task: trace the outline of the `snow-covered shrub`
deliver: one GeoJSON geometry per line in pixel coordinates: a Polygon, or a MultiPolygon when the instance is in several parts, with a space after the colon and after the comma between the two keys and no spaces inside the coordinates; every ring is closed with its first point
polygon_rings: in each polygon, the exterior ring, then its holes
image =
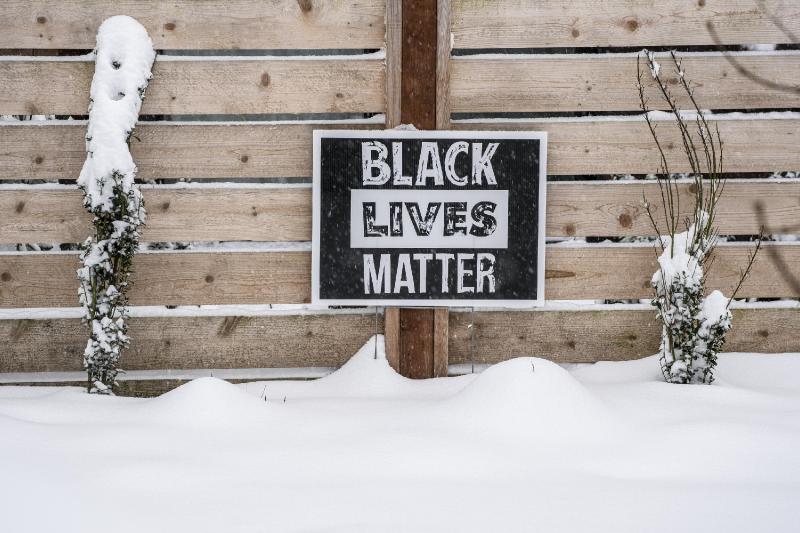
{"type": "Polygon", "coordinates": [[[129,142],[134,129],[149,80],[155,55],[152,43],[145,29],[135,20],[126,16],[113,16],[99,27],[95,52],[95,72],[91,87],[88,129],[86,137],[87,158],[78,179],[78,185],[84,194],[84,206],[93,216],[94,234],[82,244],[81,265],[77,272],[80,283],[79,298],[84,310],[84,321],[92,328],[84,353],[84,365],[88,373],[88,388],[90,392],[110,393],[119,371],[117,366],[121,350],[128,345],[126,318],[127,296],[132,260],[139,244],[139,227],[145,221],[145,212],[141,194],[134,182],[137,170],[129,150],[129,142]]]}
{"type": "Polygon", "coordinates": [[[750,270],[761,243],[760,238],[736,289],[729,300],[719,290],[705,296],[705,278],[717,240],[717,233],[714,223],[718,201],[724,189],[724,177],[722,173],[722,159],[723,145],[717,128],[712,129],[698,105],[679,59],[672,53],[671,58],[682,89],[695,108],[691,113],[679,110],[667,84],[662,78],[661,67],[652,53],[645,51],[650,75],[680,132],[683,150],[690,166],[694,204],[691,218],[681,221],[680,197],[678,189],[680,176],[670,172],[669,164],[661,145],[646,97],[641,64],[637,58],[637,83],[642,111],[661,158],[660,170],[657,174],[666,232],[657,221],[650,203],[645,199],[646,210],[655,231],[660,236],[657,242],[660,248],[659,269],[652,277],[651,284],[655,292],[652,302],[662,326],[661,342],[659,350],[661,367],[665,380],[672,383],[712,383],[718,355],[724,345],[725,336],[731,327],[730,303],[750,270]],[[696,122],[690,132],[689,120],[696,122]],[[678,232],[681,222],[686,230],[678,232]]]}

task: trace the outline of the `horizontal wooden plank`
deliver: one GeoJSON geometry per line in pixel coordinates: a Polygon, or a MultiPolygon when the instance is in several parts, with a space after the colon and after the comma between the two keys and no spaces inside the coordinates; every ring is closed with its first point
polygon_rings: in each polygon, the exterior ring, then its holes
{"type": "MultiPolygon", "coordinates": [[[[636,85],[636,54],[531,55],[530,56],[454,56],[450,63],[450,104],[453,113],[510,112],[568,112],[631,111],[640,110],[636,85]]],[[[683,55],[683,65],[687,78],[693,82],[696,98],[703,109],[778,109],[800,107],[800,98],[796,92],[776,90],[742,75],[719,53],[683,55]]],[[[742,66],[761,78],[800,87],[800,53],[745,53],[735,58],[742,66]]],[[[692,107],[677,86],[677,74],[667,57],[659,60],[663,67],[662,78],[674,88],[673,92],[681,108],[688,109],[692,107]]],[[[652,85],[648,93],[651,107],[657,109],[665,108],[652,85]]]]}
{"type": "MultiPolygon", "coordinates": [[[[138,166],[140,179],[309,177],[312,172],[312,130],[317,129],[368,129],[383,128],[383,123],[342,122],[234,123],[209,123],[140,122],[131,141],[131,152],[138,166]]],[[[0,179],[76,179],[86,158],[84,137],[87,128],[84,121],[72,125],[67,121],[27,122],[0,125],[0,179]]]]}
{"type": "MultiPolygon", "coordinates": [[[[247,114],[270,113],[364,113],[384,111],[384,63],[382,59],[265,59],[195,58],[191,59],[165,58],[161,56],[154,65],[153,74],[142,109],[142,114],[247,114]]],[[[0,59],[0,114],[35,115],[44,114],[87,115],[90,83],[94,72],[94,62],[82,60],[44,60],[0,59]]]]}
{"type": "MultiPolygon", "coordinates": [[[[174,368],[254,368],[339,367],[375,333],[375,314],[370,310],[363,313],[282,315],[253,317],[234,316],[220,317],[187,317],[129,318],[129,332],[133,341],[124,354],[122,368],[129,370],[140,370],[174,368]]],[[[0,360],[0,372],[76,371],[82,369],[82,356],[86,341],[86,330],[77,319],[53,319],[49,320],[0,320],[0,340],[10,348],[0,360]]],[[[383,331],[382,319],[379,315],[379,331],[383,331]]]]}
{"type": "Polygon", "coordinates": [[[190,0],[128,0],[120,1],[98,0],[5,0],[0,7],[0,48],[94,49],[96,32],[100,24],[108,17],[121,14],[134,17],[146,27],[156,49],[291,49],[382,48],[384,37],[385,0],[346,0],[333,2],[319,1],[302,3],[295,0],[227,0],[223,2],[201,2],[190,0]],[[304,11],[303,4],[311,7],[304,11]]]}
{"type": "MultiPolygon", "coordinates": [[[[282,303],[306,303],[310,301],[310,253],[300,251],[272,252],[174,252],[140,253],[134,259],[134,286],[131,292],[131,304],[136,305],[251,304],[282,303]]],[[[553,245],[547,248],[545,298],[553,300],[598,299],[636,299],[650,297],[649,281],[656,268],[655,252],[651,246],[617,246],[609,245],[575,246],[553,245]]],[[[0,307],[68,307],[77,305],[75,270],[78,264],[77,255],[70,253],[38,253],[16,254],[0,254],[0,307]]],[[[790,279],[786,279],[780,270],[785,264],[796,279],[800,262],[800,245],[765,245],[740,293],[739,297],[798,297],[790,279]]],[[[719,246],[709,280],[709,288],[720,288],[729,294],[735,285],[751,251],[749,245],[719,246]]]]}
{"type": "Polygon", "coordinates": [[[586,0],[566,3],[562,0],[495,0],[482,2],[452,2],[452,28],[455,48],[526,48],[549,47],[629,47],[695,45],[712,45],[716,43],[706,24],[713,24],[720,42],[726,44],[755,43],[792,43],[790,36],[775,25],[771,17],[776,17],[791,33],[800,34],[800,7],[794,0],[726,0],[722,2],[702,2],[682,0],[586,0]]]}
{"type": "MultiPolygon", "coordinates": [[[[548,132],[548,175],[624,174],[642,174],[658,172],[660,161],[657,149],[645,122],[636,116],[625,120],[583,121],[534,120],[496,121],[455,121],[452,125],[454,129],[471,130],[528,130],[548,132]]],[[[712,127],[718,127],[724,146],[723,170],[727,172],[770,172],[800,168],[800,119],[793,118],[775,119],[753,119],[744,114],[741,120],[722,118],[710,121],[712,127]]],[[[672,172],[687,172],[691,170],[683,151],[680,134],[674,121],[658,120],[656,128],[672,172]]]]}
{"type": "MultiPolygon", "coordinates": [[[[599,311],[578,311],[528,312],[508,311],[465,313],[450,312],[450,337],[449,358],[450,364],[492,364],[515,357],[530,355],[562,362],[587,362],[635,359],[657,353],[660,336],[660,326],[652,310],[603,310],[599,311]],[[470,323],[475,330],[470,334],[470,323]]],[[[734,309],[732,325],[724,350],[733,351],[772,353],[800,351],[800,338],[794,333],[800,325],[800,309],[734,309]]]]}
{"type": "MultiPolygon", "coordinates": [[[[370,311],[362,314],[238,317],[129,318],[132,346],[122,354],[122,367],[130,371],[170,368],[262,368],[269,367],[340,366],[375,332],[374,316],[370,311]]],[[[653,310],[639,308],[630,310],[577,311],[498,311],[467,313],[450,312],[450,364],[493,363],[520,356],[538,356],[562,363],[636,359],[656,353],[658,347],[659,329],[653,310]],[[474,323],[473,350],[470,355],[469,323],[474,323]]],[[[49,372],[80,371],[87,332],[78,319],[49,319],[45,320],[0,320],[0,340],[7,349],[0,363],[0,372],[49,372]]],[[[800,323],[800,312],[796,309],[766,309],[734,309],[733,327],[724,350],[770,353],[800,351],[800,339],[795,333],[800,323]]],[[[379,316],[378,332],[383,332],[383,321],[379,316]]]]}
{"type": "MultiPolygon", "coordinates": [[[[155,242],[182,241],[305,241],[311,240],[311,189],[305,186],[269,188],[144,188],[144,197],[148,216],[142,240],[155,242]]],[[[548,184],[547,221],[547,237],[654,235],[644,207],[644,198],[649,201],[658,221],[661,209],[659,187],[652,181],[602,181],[598,182],[552,182],[548,184]]],[[[0,243],[80,243],[89,235],[90,217],[82,206],[82,194],[76,189],[0,189],[0,243]]],[[[729,181],[719,204],[716,222],[721,235],[757,234],[762,224],[768,234],[800,233],[800,181],[729,181]],[[761,205],[761,217],[757,205],[761,205]]],[[[680,184],[681,220],[685,219],[693,205],[692,184],[680,184]]]]}
{"type": "MultiPolygon", "coordinates": [[[[228,125],[143,122],[137,127],[131,148],[141,179],[295,177],[310,177],[312,160],[311,133],[313,129],[336,128],[381,128],[383,124],[235,123],[228,125]]],[[[583,121],[559,121],[555,119],[546,121],[453,122],[453,128],[472,130],[528,130],[548,132],[548,174],[553,175],[648,173],[658,171],[659,155],[643,120],[583,121]]],[[[0,125],[0,180],[17,179],[76,179],[85,159],[85,124],[47,123],[0,125]]],[[[745,119],[716,121],[725,144],[725,170],[731,172],[768,172],[800,169],[800,119],[745,119]]],[[[671,123],[659,121],[658,129],[673,172],[689,171],[677,129],[671,123]]]]}
{"type": "MultiPolygon", "coordinates": [[[[651,236],[656,234],[646,211],[645,202],[649,203],[657,223],[665,230],[659,185],[652,180],[643,181],[605,182],[556,182],[548,184],[547,235],[551,237],[576,236],[651,236]]],[[[762,226],[767,234],[789,234],[800,233],[800,180],[795,182],[758,180],[731,180],[726,183],[717,207],[715,222],[720,235],[739,235],[758,234],[762,226]]],[[[694,184],[683,183],[678,186],[680,207],[679,220],[691,219],[691,212],[694,206],[694,184]]]]}
{"type": "MultiPolygon", "coordinates": [[[[305,241],[311,239],[311,191],[306,187],[260,188],[243,189],[227,188],[180,189],[166,188],[144,188],[144,195],[147,219],[142,236],[142,240],[151,242],[196,241],[305,241]]],[[[24,189],[20,190],[0,190],[0,243],[16,243],[83,242],[90,233],[90,217],[82,205],[83,194],[77,190],[24,189]]]]}

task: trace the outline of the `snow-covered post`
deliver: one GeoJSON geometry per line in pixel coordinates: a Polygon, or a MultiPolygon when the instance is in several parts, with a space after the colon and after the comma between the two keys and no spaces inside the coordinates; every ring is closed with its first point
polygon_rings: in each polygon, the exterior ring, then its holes
{"type": "Polygon", "coordinates": [[[724,189],[724,176],[722,172],[723,144],[717,128],[712,128],[695,100],[693,89],[677,56],[672,52],[671,59],[679,80],[679,86],[694,106],[691,113],[679,110],[668,85],[662,77],[661,68],[653,53],[645,51],[649,73],[664,104],[669,108],[680,134],[684,153],[687,159],[693,184],[694,203],[691,218],[685,221],[685,231],[678,232],[681,214],[677,175],[670,172],[668,159],[660,143],[649,109],[641,65],[637,57],[637,84],[642,112],[660,155],[658,181],[666,231],[662,231],[654,215],[651,204],[645,199],[646,211],[657,234],[661,253],[658,259],[659,269],[652,277],[651,284],[655,291],[652,303],[663,326],[659,351],[661,367],[665,380],[672,383],[711,383],[714,379],[714,370],[727,333],[731,327],[730,304],[751,268],[761,243],[760,237],[737,287],[729,299],[717,290],[705,297],[705,276],[717,239],[717,230],[714,224],[717,204],[724,189]],[[695,123],[691,130],[688,120],[690,116],[695,123]]]}
{"type": "Polygon", "coordinates": [[[99,27],[95,52],[95,72],[91,86],[88,129],[86,136],[87,157],[78,180],[78,186],[84,193],[84,206],[93,216],[94,234],[82,244],[81,267],[76,271],[80,282],[79,299],[84,311],[84,321],[92,328],[84,353],[84,365],[88,373],[88,391],[109,394],[119,371],[117,366],[122,348],[128,345],[126,318],[127,296],[132,260],[139,244],[139,227],[145,222],[145,212],[141,194],[134,182],[137,170],[129,150],[129,142],[137,121],[155,57],[152,42],[143,26],[131,17],[114,15],[99,27]]]}

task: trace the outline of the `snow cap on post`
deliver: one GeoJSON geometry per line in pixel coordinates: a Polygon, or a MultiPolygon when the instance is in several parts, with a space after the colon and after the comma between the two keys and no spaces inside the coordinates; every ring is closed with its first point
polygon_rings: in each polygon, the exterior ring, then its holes
{"type": "Polygon", "coordinates": [[[152,42],[145,28],[136,20],[127,16],[115,16],[104,21],[98,30],[95,54],[95,73],[92,81],[90,94],[89,125],[86,138],[87,157],[77,183],[85,188],[87,200],[92,208],[110,209],[114,180],[109,178],[114,171],[123,176],[122,188],[128,191],[136,175],[136,168],[128,148],[129,136],[135,126],[141,106],[144,91],[152,76],[151,69],[155,56],[152,42]]]}

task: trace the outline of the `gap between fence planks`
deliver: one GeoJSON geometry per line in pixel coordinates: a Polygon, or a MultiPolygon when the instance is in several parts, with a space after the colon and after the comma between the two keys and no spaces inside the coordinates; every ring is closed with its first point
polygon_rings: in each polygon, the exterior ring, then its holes
{"type": "Polygon", "coordinates": [[[706,27],[707,22],[713,23],[722,44],[757,43],[791,43],[791,39],[772,22],[770,15],[776,17],[794,34],[800,33],[800,7],[795,0],[768,0],[762,3],[754,0],[699,1],[673,0],[584,0],[577,2],[565,2],[561,0],[495,0],[482,2],[455,1],[453,5],[452,25],[456,48],[630,47],[696,45],[714,45],[714,40],[706,27]]]}
{"type": "MultiPolygon", "coordinates": [[[[310,366],[336,367],[342,365],[374,332],[374,313],[367,310],[360,314],[335,314],[256,317],[235,317],[129,318],[132,345],[122,357],[123,368],[130,370],[205,368],[280,368],[310,366]]],[[[561,363],[635,359],[656,353],[659,339],[659,325],[651,309],[607,310],[599,311],[502,311],[450,312],[449,319],[450,364],[494,363],[515,357],[529,355],[547,358],[561,363]],[[473,319],[476,330],[474,352],[470,358],[468,326],[473,319]]],[[[0,320],[0,340],[7,348],[0,362],[0,372],[52,372],[79,371],[86,340],[85,330],[78,319],[46,319],[42,320],[0,320]]],[[[758,309],[733,309],[733,326],[725,347],[725,351],[800,352],[800,338],[794,333],[798,308],[762,308],[758,309]]]]}
{"type": "MultiPolygon", "coordinates": [[[[510,54],[501,56],[457,56],[450,59],[450,105],[453,113],[520,112],[636,111],[640,109],[636,84],[636,54],[600,54],[517,56],[510,54]]],[[[777,91],[742,75],[719,53],[703,54],[682,54],[683,68],[694,86],[696,99],[703,109],[777,109],[798,107],[798,93],[787,91],[777,91]]],[[[800,52],[768,53],[755,52],[738,54],[737,60],[742,66],[760,77],[792,86],[800,86],[800,52]]],[[[674,88],[673,92],[680,109],[693,108],[678,86],[677,74],[669,56],[657,59],[663,68],[665,82],[674,88]]],[[[647,84],[651,109],[665,109],[665,105],[651,82],[647,84]]],[[[644,80],[650,82],[648,71],[644,80]]]]}
{"type": "Polygon", "coordinates": [[[94,49],[97,28],[108,17],[122,14],[134,17],[147,29],[156,49],[298,49],[379,48],[383,47],[385,0],[312,0],[308,2],[293,0],[227,0],[223,2],[213,2],[186,0],[127,0],[122,7],[118,2],[104,0],[5,0],[0,7],[0,48],[94,49]]]}
{"type": "MultiPolygon", "coordinates": [[[[307,241],[311,239],[311,187],[217,188],[213,187],[184,188],[160,187],[142,189],[148,216],[141,240],[154,242],[183,241],[307,241]]],[[[644,198],[649,201],[658,219],[661,210],[659,186],[652,181],[594,181],[590,182],[548,182],[546,234],[551,237],[592,236],[596,237],[654,235],[653,229],[644,208],[644,198]]],[[[29,243],[76,243],[84,241],[90,231],[90,217],[82,205],[82,194],[79,190],[23,188],[18,189],[0,189],[0,244],[29,243]]],[[[763,224],[767,234],[790,234],[800,231],[800,181],[739,180],[726,182],[725,193],[720,200],[715,221],[721,235],[756,235],[763,224]],[[763,219],[758,215],[757,204],[761,204],[763,219]]],[[[693,205],[692,184],[679,185],[681,206],[680,221],[688,216],[693,205]]]]}
{"type": "MultiPolygon", "coordinates": [[[[138,166],[140,179],[169,179],[306,177],[311,175],[311,133],[313,129],[352,128],[376,129],[384,127],[382,123],[256,123],[204,124],[143,122],[138,125],[131,143],[132,154],[138,166]]],[[[643,120],[569,121],[550,119],[545,121],[497,121],[489,122],[455,121],[452,128],[463,130],[531,130],[548,132],[548,175],[572,175],[656,172],[660,157],[643,120]]],[[[85,159],[85,124],[29,123],[0,124],[0,180],[21,179],[76,179],[85,159]]],[[[742,119],[718,120],[711,123],[718,125],[725,145],[724,169],[728,172],[769,172],[800,169],[800,118],[755,118],[744,114],[742,119]]],[[[658,121],[659,133],[673,170],[677,172],[689,170],[677,130],[669,121],[658,121]]]]}
{"type": "MultiPolygon", "coordinates": [[[[237,252],[170,252],[138,253],[134,259],[133,287],[130,294],[131,305],[272,304],[307,303],[310,299],[310,253],[303,251],[237,252]]],[[[580,246],[548,245],[546,252],[546,276],[545,295],[548,300],[631,299],[649,298],[653,293],[648,284],[656,268],[656,257],[652,245],[588,245],[580,246]]],[[[0,307],[9,308],[39,307],[72,307],[76,305],[78,285],[74,277],[79,257],[74,253],[0,253],[0,307]]],[[[773,253],[789,268],[800,263],[800,245],[765,243],[738,297],[785,298],[800,296],[780,270],[774,259],[773,253]]],[[[719,288],[729,295],[738,280],[752,250],[751,245],[719,245],[709,279],[709,289],[719,288]]]]}
{"type": "MultiPolygon", "coordinates": [[[[153,79],[148,87],[141,115],[309,113],[381,113],[385,111],[385,66],[383,60],[366,58],[327,59],[318,56],[313,59],[278,58],[274,59],[242,59],[197,57],[171,58],[159,56],[153,67],[153,79]]],[[[33,60],[0,58],[0,115],[87,115],[90,82],[94,72],[94,62],[85,60],[33,60]]]]}

